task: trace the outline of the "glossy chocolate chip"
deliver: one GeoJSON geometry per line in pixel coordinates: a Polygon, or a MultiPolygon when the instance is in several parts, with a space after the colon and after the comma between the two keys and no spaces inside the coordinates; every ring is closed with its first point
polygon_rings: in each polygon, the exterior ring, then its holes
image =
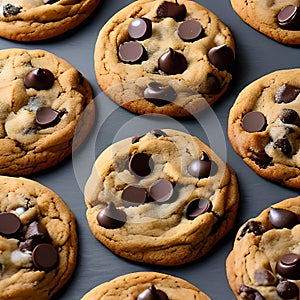
{"type": "Polygon", "coordinates": [[[179,26],[177,31],[180,38],[184,41],[189,42],[193,42],[200,38],[203,32],[203,29],[201,25],[198,21],[194,20],[189,20],[182,22],[179,26]]]}
{"type": "Polygon", "coordinates": [[[53,269],[57,264],[58,262],[58,254],[56,249],[50,244],[39,244],[39,245],[35,247],[32,253],[32,259],[34,264],[37,269],[41,270],[45,270],[45,271],[53,269]]]}
{"type": "Polygon", "coordinates": [[[58,111],[54,110],[49,107],[45,106],[42,106],[38,108],[36,112],[36,123],[40,126],[44,128],[55,126],[60,120],[62,115],[62,113],[58,111]]]}
{"type": "Polygon", "coordinates": [[[131,142],[133,144],[138,143],[136,142],[140,142],[138,141],[145,135],[140,135],[142,136],[133,136],[131,142]]]}
{"type": "Polygon", "coordinates": [[[158,65],[159,69],[168,75],[172,75],[179,74],[183,73],[186,70],[187,66],[187,62],[185,56],[179,52],[174,50],[170,47],[169,50],[162,54],[158,60],[158,65]]]}
{"type": "Polygon", "coordinates": [[[42,223],[35,221],[34,221],[30,223],[26,231],[25,235],[25,239],[30,239],[35,240],[39,243],[45,243],[46,241],[50,241],[50,239],[46,228],[42,223]]]}
{"type": "Polygon", "coordinates": [[[280,274],[283,278],[298,280],[300,279],[300,255],[293,253],[288,253],[290,254],[283,255],[278,261],[276,265],[276,272],[280,274]]]}
{"type": "Polygon", "coordinates": [[[272,225],[276,228],[286,228],[290,229],[299,224],[299,222],[298,215],[291,211],[284,209],[271,207],[270,210],[269,215],[269,219],[272,225]]]}
{"type": "Polygon", "coordinates": [[[151,199],[152,200],[161,203],[163,203],[169,200],[171,197],[173,193],[173,186],[171,182],[165,179],[160,179],[152,183],[149,189],[149,196],[151,199]]]}
{"type": "Polygon", "coordinates": [[[283,138],[275,141],[273,145],[274,148],[280,150],[284,155],[289,156],[290,156],[292,152],[292,148],[290,143],[287,138],[283,138]]]}
{"type": "Polygon", "coordinates": [[[13,5],[9,3],[3,6],[3,16],[6,17],[7,17],[19,14],[21,12],[22,8],[22,7],[19,6],[19,7],[13,5]]]}
{"type": "Polygon", "coordinates": [[[138,206],[143,204],[147,202],[148,198],[147,190],[143,187],[140,185],[136,184],[133,184],[129,185],[124,189],[121,197],[122,199],[123,205],[126,207],[134,206],[138,206]]]}
{"type": "Polygon", "coordinates": [[[246,234],[252,233],[256,236],[262,235],[265,231],[265,230],[261,223],[259,222],[254,221],[250,221],[248,222],[247,222],[241,231],[241,232],[237,240],[241,240],[246,234]]]}
{"type": "Polygon", "coordinates": [[[152,33],[152,23],[150,19],[141,17],[143,18],[136,18],[133,20],[131,22],[128,27],[128,32],[129,36],[133,39],[139,40],[143,40],[151,37],[152,33]]]}
{"type": "Polygon", "coordinates": [[[151,82],[144,91],[143,94],[144,98],[148,101],[159,107],[168,104],[176,99],[177,95],[175,91],[171,86],[167,85],[163,85],[157,82],[151,82]]]}
{"type": "Polygon", "coordinates": [[[288,5],[282,9],[277,16],[277,20],[280,27],[284,29],[293,30],[300,30],[300,7],[299,7],[292,5],[288,5]]]}
{"type": "Polygon", "coordinates": [[[122,62],[132,64],[137,64],[147,59],[147,54],[146,50],[143,46],[143,45],[138,42],[134,41],[130,41],[124,43],[119,46],[119,57],[122,62]]]}
{"type": "Polygon", "coordinates": [[[266,168],[272,164],[272,158],[266,154],[267,153],[263,150],[260,151],[254,151],[253,150],[251,159],[261,168],[265,169],[266,168]]]}
{"type": "Polygon", "coordinates": [[[197,198],[199,199],[195,199],[189,202],[186,208],[186,212],[185,214],[187,219],[192,220],[210,210],[212,205],[210,201],[211,200],[209,200],[205,198],[197,198]]]}
{"type": "Polygon", "coordinates": [[[156,289],[154,285],[151,286],[151,287],[145,290],[141,293],[138,295],[137,300],[169,300],[169,299],[166,293],[165,294],[162,290],[156,289]]]}
{"type": "Polygon", "coordinates": [[[241,285],[239,289],[239,293],[242,297],[242,299],[249,300],[265,300],[265,298],[255,289],[251,287],[245,285],[241,285]]]}
{"type": "Polygon", "coordinates": [[[157,138],[162,136],[165,137],[169,136],[163,131],[158,129],[157,129],[153,129],[150,131],[150,135],[151,134],[156,137],[157,137],[157,138]]]}
{"type": "Polygon", "coordinates": [[[218,169],[217,164],[213,161],[210,160],[205,152],[203,152],[201,157],[200,159],[196,159],[191,162],[188,167],[188,172],[191,176],[199,178],[199,179],[204,178],[215,175],[216,174],[218,169]]]}
{"type": "Polygon", "coordinates": [[[293,299],[299,296],[299,289],[297,285],[293,282],[289,281],[284,281],[280,282],[276,287],[277,294],[283,299],[293,299]]]}
{"type": "Polygon", "coordinates": [[[286,124],[296,124],[296,126],[299,122],[299,116],[297,112],[295,110],[291,109],[284,108],[281,112],[280,117],[279,117],[282,122],[286,124]]]}
{"type": "Polygon", "coordinates": [[[32,70],[25,75],[24,80],[24,84],[26,88],[32,88],[38,90],[45,90],[49,89],[53,86],[55,78],[54,77],[53,73],[47,69],[38,68],[32,70]]]}
{"type": "Polygon", "coordinates": [[[185,5],[179,5],[177,2],[177,0],[175,0],[176,2],[177,3],[165,1],[158,7],[157,12],[157,16],[161,18],[171,17],[172,18],[178,22],[184,20],[185,17],[187,12],[186,9],[185,5]]]}
{"type": "Polygon", "coordinates": [[[122,227],[126,222],[127,216],[126,218],[126,213],[122,210],[116,208],[113,202],[109,202],[107,206],[98,213],[97,218],[98,224],[103,227],[107,229],[114,229],[122,227]]]}
{"type": "Polygon", "coordinates": [[[137,153],[132,156],[131,157],[129,161],[129,170],[134,174],[138,176],[144,177],[150,174],[153,167],[153,162],[151,156],[145,153],[137,153]]]}
{"type": "Polygon", "coordinates": [[[242,119],[242,128],[248,132],[257,132],[264,131],[267,125],[267,121],[265,117],[261,112],[257,111],[251,111],[244,115],[244,116],[242,119]]]}
{"type": "Polygon", "coordinates": [[[230,72],[233,68],[234,62],[234,55],[233,51],[228,44],[224,44],[223,45],[217,46],[210,49],[207,54],[209,60],[214,66],[220,70],[226,70],[230,72]]]}
{"type": "Polygon", "coordinates": [[[18,233],[22,225],[20,220],[18,216],[12,213],[8,212],[2,212],[4,213],[0,213],[0,234],[9,237],[14,235],[18,233]]]}
{"type": "Polygon", "coordinates": [[[291,85],[287,84],[283,84],[283,85],[279,87],[275,94],[275,102],[278,103],[289,103],[295,100],[300,92],[300,89],[291,85]]]}
{"type": "Polygon", "coordinates": [[[256,270],[254,274],[254,278],[255,282],[259,285],[266,286],[272,286],[276,284],[277,283],[277,279],[275,275],[270,271],[265,269],[259,269],[261,270],[256,270]]]}

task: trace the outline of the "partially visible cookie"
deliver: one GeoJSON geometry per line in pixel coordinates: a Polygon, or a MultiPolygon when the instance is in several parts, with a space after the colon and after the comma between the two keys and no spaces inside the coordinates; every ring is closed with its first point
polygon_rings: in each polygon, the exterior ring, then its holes
{"type": "Polygon", "coordinates": [[[2,0],[0,6],[0,36],[9,39],[19,41],[31,41],[42,40],[54,37],[66,32],[74,28],[84,21],[94,10],[101,0],[2,0]]]}
{"type": "Polygon", "coordinates": [[[49,189],[42,185],[29,179],[0,176],[0,268],[1,272],[0,281],[0,299],[48,299],[61,288],[68,281],[76,265],[77,247],[77,237],[75,220],[71,211],[59,196],[49,189]]]}
{"type": "Polygon", "coordinates": [[[202,110],[219,99],[226,90],[232,78],[232,73],[235,55],[234,39],[230,30],[217,16],[196,2],[186,0],[172,1],[156,0],[139,0],[132,3],[114,15],[104,26],[99,33],[94,56],[97,81],[104,92],[114,101],[121,106],[135,113],[142,114],[154,113],[180,117],[194,114],[202,110]]]}
{"type": "Polygon", "coordinates": [[[89,104],[92,103],[92,91],[90,85],[81,73],[64,60],[51,53],[41,50],[6,49],[0,51],[0,89],[1,93],[0,104],[0,175],[27,175],[56,165],[71,153],[74,136],[76,131],[76,147],[82,141],[92,124],[93,118],[93,110],[89,108],[89,115],[83,122],[79,122],[89,104]]]}
{"type": "Polygon", "coordinates": [[[117,299],[132,300],[174,300],[179,300],[183,299],[192,300],[209,300],[210,298],[196,287],[183,279],[169,275],[155,272],[137,272],[135,273],[126,274],[104,283],[96,287],[81,298],[81,300],[100,300],[109,299],[113,300],[117,299]]]}
{"type": "Polygon", "coordinates": [[[232,7],[244,22],[265,35],[283,44],[300,45],[300,0],[276,0],[272,1],[250,0],[241,1],[239,0],[231,0],[232,7]]]}
{"type": "Polygon", "coordinates": [[[226,263],[227,278],[232,289],[237,298],[241,300],[255,299],[264,300],[299,299],[300,293],[300,205],[300,197],[296,197],[277,203],[266,209],[258,216],[247,221],[239,230],[236,236],[233,248],[228,257],[226,263]]]}
{"type": "Polygon", "coordinates": [[[262,177],[275,181],[290,187],[300,188],[300,156],[299,145],[300,125],[299,121],[300,107],[300,69],[291,69],[289,70],[280,70],[266,75],[256,80],[243,89],[230,111],[228,125],[228,133],[230,141],[234,149],[253,170],[262,177]]]}
{"type": "Polygon", "coordinates": [[[122,140],[112,145],[99,155],[96,161],[92,172],[85,187],[85,199],[87,207],[87,219],[93,235],[114,253],[130,260],[159,265],[180,265],[194,260],[206,254],[231,228],[234,222],[237,210],[239,197],[237,180],[234,171],[207,146],[197,138],[177,130],[166,129],[162,130],[154,129],[142,136],[122,140]]]}

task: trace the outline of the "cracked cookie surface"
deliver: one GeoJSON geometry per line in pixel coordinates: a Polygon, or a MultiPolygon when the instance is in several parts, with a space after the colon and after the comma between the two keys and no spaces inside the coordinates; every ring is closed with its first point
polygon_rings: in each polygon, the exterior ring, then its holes
{"type": "Polygon", "coordinates": [[[293,299],[299,299],[300,277],[299,269],[300,253],[300,227],[299,223],[300,207],[300,197],[296,197],[279,202],[266,209],[258,216],[247,221],[239,230],[236,236],[233,248],[228,257],[226,263],[227,278],[232,289],[237,298],[241,300],[253,299],[270,300],[293,299]]]}
{"type": "Polygon", "coordinates": [[[231,0],[232,7],[245,23],[267,36],[283,44],[298,45],[300,44],[300,2],[297,0],[247,0],[243,1],[237,0],[231,0]],[[277,17],[282,13],[284,18],[277,17]]]}
{"type": "Polygon", "coordinates": [[[114,101],[121,106],[135,113],[141,114],[154,113],[180,117],[197,113],[216,101],[222,96],[232,79],[232,69],[234,61],[235,51],[234,40],[229,28],[222,23],[220,19],[211,12],[194,1],[181,0],[177,1],[151,0],[139,0],[131,4],[115,14],[104,26],[100,31],[95,48],[94,58],[97,81],[104,92],[114,101]],[[128,57],[128,52],[131,47],[136,51],[132,57],[128,57]],[[174,8],[176,15],[171,15],[174,8]],[[176,14],[179,6],[179,17],[176,14]]]}
{"type": "Polygon", "coordinates": [[[91,125],[93,110],[80,129],[76,129],[85,109],[92,100],[92,90],[87,80],[73,67],[67,62],[48,52],[41,50],[6,49],[0,51],[0,88],[1,92],[0,107],[0,175],[27,175],[56,165],[70,154],[72,150],[72,143],[76,130],[78,135],[76,142],[80,143],[80,139],[83,139],[91,125]]]}
{"type": "Polygon", "coordinates": [[[54,37],[66,32],[74,28],[84,21],[94,10],[101,0],[2,0],[0,3],[0,36],[9,39],[19,41],[32,41],[41,40],[54,37]]]}
{"type": "Polygon", "coordinates": [[[128,138],[112,145],[103,152],[97,159],[85,187],[85,200],[87,207],[87,219],[92,232],[96,238],[114,253],[122,257],[135,261],[161,265],[180,265],[194,260],[204,255],[229,231],[233,224],[237,210],[239,197],[237,179],[232,169],[224,162],[207,146],[197,138],[183,132],[169,129],[159,130],[155,129],[140,137],[128,138]]]}
{"type": "Polygon", "coordinates": [[[103,299],[107,300],[120,298],[128,300],[141,299],[166,299],[179,300],[184,298],[188,300],[209,300],[210,298],[202,292],[199,289],[183,279],[169,275],[155,272],[137,272],[135,273],[126,274],[104,283],[96,287],[83,296],[82,300],[91,300],[89,299],[98,300],[103,299]],[[163,298],[159,297],[162,291],[167,297],[163,298]]]}
{"type": "Polygon", "coordinates": [[[73,214],[60,197],[52,191],[39,183],[28,179],[0,176],[0,264],[1,268],[0,285],[0,299],[48,299],[62,287],[69,279],[75,267],[77,252],[77,237],[75,220],[73,214]],[[44,254],[46,259],[42,258],[44,254]]]}
{"type": "Polygon", "coordinates": [[[299,119],[300,108],[299,104],[300,98],[300,84],[299,79],[300,73],[300,69],[291,69],[289,70],[279,70],[264,76],[256,80],[243,89],[239,95],[230,111],[228,123],[228,133],[229,139],[234,149],[253,170],[262,177],[275,181],[287,186],[299,188],[300,184],[299,119]]]}

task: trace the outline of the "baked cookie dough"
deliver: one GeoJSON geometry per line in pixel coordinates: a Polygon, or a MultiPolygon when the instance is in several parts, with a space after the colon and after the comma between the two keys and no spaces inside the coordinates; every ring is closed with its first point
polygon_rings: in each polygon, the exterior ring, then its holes
{"type": "Polygon", "coordinates": [[[179,300],[183,299],[192,300],[209,300],[210,298],[190,283],[180,278],[165,274],[154,272],[137,272],[135,273],[126,274],[104,283],[96,287],[81,298],[81,300],[113,300],[117,299],[132,300],[149,300],[153,299],[162,300],[179,300]]]}
{"type": "Polygon", "coordinates": [[[231,80],[235,54],[234,40],[229,28],[222,23],[220,19],[211,12],[194,1],[180,0],[176,1],[152,0],[137,0],[117,13],[104,25],[99,34],[94,54],[96,78],[103,91],[114,101],[121,106],[135,113],[142,114],[162,114],[179,117],[194,114],[202,110],[219,99],[227,88],[231,80]]]}
{"type": "Polygon", "coordinates": [[[300,277],[300,212],[300,197],[285,200],[266,209],[258,216],[247,221],[239,230],[236,237],[233,248],[228,257],[226,263],[227,278],[232,289],[237,298],[241,300],[254,299],[264,300],[299,299],[300,277]]]}
{"type": "Polygon", "coordinates": [[[300,188],[300,168],[299,134],[300,94],[300,69],[289,69],[276,71],[260,78],[248,85],[238,96],[233,106],[230,111],[228,125],[228,131],[229,139],[234,149],[253,170],[262,177],[269,179],[290,187],[300,188]]]}
{"type": "Polygon", "coordinates": [[[0,175],[25,175],[42,170],[57,164],[72,152],[72,142],[76,128],[77,132],[76,142],[78,145],[87,133],[93,119],[93,110],[89,109],[91,115],[83,122],[79,121],[85,109],[92,100],[92,91],[88,82],[77,70],[64,60],[48,52],[41,50],[7,49],[0,51],[0,89],[1,93],[0,106],[0,175]]]}
{"type": "Polygon", "coordinates": [[[60,197],[44,186],[30,179],[0,176],[0,264],[1,268],[0,285],[0,299],[48,299],[62,287],[69,279],[75,267],[77,252],[77,236],[74,216],[60,197]]]}
{"type": "Polygon", "coordinates": [[[300,45],[300,0],[272,0],[274,1],[248,0],[243,1],[237,0],[231,0],[232,7],[244,22],[265,35],[283,44],[300,45]]]}
{"type": "Polygon", "coordinates": [[[135,261],[160,265],[180,265],[194,260],[206,254],[232,227],[238,207],[238,186],[235,174],[231,168],[227,165],[207,146],[197,138],[183,132],[169,129],[154,129],[142,136],[124,139],[108,147],[97,159],[85,187],[85,199],[87,207],[87,219],[91,230],[95,237],[117,255],[135,261]]]}
{"type": "Polygon", "coordinates": [[[0,3],[0,36],[4,38],[19,41],[34,41],[46,39],[54,37],[73,29],[86,19],[94,10],[101,0],[2,0],[0,3]]]}

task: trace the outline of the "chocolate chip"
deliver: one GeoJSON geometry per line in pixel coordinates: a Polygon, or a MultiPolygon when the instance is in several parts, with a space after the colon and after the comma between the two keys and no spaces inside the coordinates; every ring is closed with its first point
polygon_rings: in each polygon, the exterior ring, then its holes
{"type": "Polygon", "coordinates": [[[120,209],[116,208],[113,202],[109,202],[107,206],[98,213],[97,218],[98,224],[103,227],[107,229],[114,229],[122,227],[126,222],[127,216],[126,218],[126,213],[120,209]]]}
{"type": "Polygon", "coordinates": [[[283,278],[298,280],[300,279],[300,255],[292,253],[288,253],[290,254],[283,255],[278,261],[276,265],[276,272],[280,274],[283,278]]]}
{"type": "Polygon", "coordinates": [[[261,235],[266,231],[260,222],[252,221],[250,221],[246,223],[242,230],[240,236],[236,239],[238,240],[242,240],[240,239],[246,235],[246,234],[250,233],[254,233],[255,236],[257,236],[261,235]]]}
{"type": "Polygon", "coordinates": [[[251,287],[245,285],[241,285],[239,289],[239,292],[242,297],[242,299],[249,300],[265,300],[265,298],[255,289],[251,287]]]}
{"type": "Polygon", "coordinates": [[[131,157],[129,161],[129,170],[133,173],[138,176],[144,177],[150,174],[153,167],[153,162],[151,156],[145,153],[137,153],[132,156],[131,157]]]}
{"type": "Polygon", "coordinates": [[[172,75],[179,74],[183,73],[186,70],[187,66],[187,62],[185,56],[179,52],[174,50],[170,47],[169,50],[162,54],[158,60],[158,65],[159,69],[168,75],[172,75]]]}
{"type": "Polygon", "coordinates": [[[296,124],[296,126],[299,122],[299,116],[297,112],[295,110],[291,109],[284,108],[281,112],[280,117],[279,117],[282,122],[286,124],[296,124]]]}
{"type": "Polygon", "coordinates": [[[41,270],[45,270],[45,271],[53,269],[57,264],[58,262],[58,254],[56,249],[50,244],[39,244],[39,245],[35,247],[32,253],[32,259],[34,264],[37,269],[41,270]]]}
{"type": "Polygon", "coordinates": [[[209,60],[214,66],[220,70],[226,70],[230,72],[233,68],[234,62],[234,55],[233,51],[228,44],[224,44],[223,45],[217,46],[210,49],[207,54],[209,60]]]}
{"type": "Polygon", "coordinates": [[[147,54],[146,50],[143,46],[143,45],[138,42],[134,41],[130,41],[124,43],[119,46],[119,56],[121,61],[125,63],[133,64],[137,64],[147,59],[147,54]]]}
{"type": "Polygon", "coordinates": [[[13,213],[7,212],[2,212],[4,213],[0,213],[0,234],[5,236],[10,237],[18,233],[22,225],[20,220],[18,216],[13,213]]]}
{"type": "Polygon", "coordinates": [[[284,84],[280,87],[279,87],[275,94],[275,102],[278,103],[289,103],[295,100],[300,92],[300,89],[291,85],[287,84],[284,84]]]}
{"type": "Polygon", "coordinates": [[[198,89],[199,91],[199,93],[210,94],[218,94],[221,90],[221,86],[220,82],[216,76],[212,74],[208,74],[206,80],[205,80],[200,84],[198,89]]]}
{"type": "Polygon", "coordinates": [[[144,91],[143,94],[144,98],[148,101],[159,107],[168,104],[176,99],[177,95],[175,91],[171,86],[167,85],[163,85],[157,82],[151,82],[144,91]]]}
{"type": "Polygon", "coordinates": [[[159,137],[164,136],[162,137],[166,137],[168,136],[164,131],[157,129],[153,129],[150,131],[150,135],[151,134],[158,138],[159,137]]]}
{"type": "Polygon", "coordinates": [[[43,243],[50,242],[50,240],[46,227],[41,223],[36,221],[32,221],[34,222],[30,223],[26,231],[25,235],[25,239],[29,239],[36,240],[38,244],[39,243],[43,243]]]}
{"type": "Polygon", "coordinates": [[[201,157],[200,159],[196,159],[191,162],[188,167],[188,172],[191,176],[199,178],[199,179],[204,178],[215,175],[216,174],[218,169],[217,164],[213,161],[210,160],[205,152],[203,152],[201,157]]]}
{"type": "Polygon", "coordinates": [[[173,193],[173,186],[171,182],[165,179],[160,179],[152,183],[149,189],[149,196],[151,199],[152,200],[161,203],[163,203],[169,200],[171,197],[173,193]]]}
{"type": "Polygon", "coordinates": [[[131,143],[134,144],[138,142],[139,142],[139,140],[145,135],[140,135],[142,136],[136,136],[132,137],[131,143]]]}
{"type": "Polygon", "coordinates": [[[270,165],[271,165],[272,159],[270,156],[268,156],[264,150],[260,151],[254,151],[253,150],[251,159],[261,168],[265,169],[266,168],[270,165]]]}
{"type": "Polygon", "coordinates": [[[284,29],[293,30],[299,30],[300,28],[300,7],[299,7],[292,5],[288,5],[282,9],[277,16],[277,20],[280,27],[284,29]]]}
{"type": "Polygon", "coordinates": [[[285,138],[281,138],[283,139],[279,139],[274,142],[273,146],[275,149],[279,149],[281,152],[287,156],[290,156],[292,152],[292,148],[290,142],[285,138]]]}
{"type": "Polygon", "coordinates": [[[58,111],[54,110],[49,107],[45,106],[42,106],[38,108],[36,112],[36,123],[40,126],[44,128],[55,126],[60,120],[62,115],[62,113],[58,111]]]}
{"type": "Polygon", "coordinates": [[[129,35],[132,39],[143,40],[151,37],[152,33],[152,23],[150,19],[142,17],[143,18],[136,18],[133,20],[131,22],[128,27],[128,33],[129,35]]]}
{"type": "Polygon", "coordinates": [[[157,15],[159,18],[163,18],[170,17],[177,21],[178,22],[184,20],[185,17],[187,12],[186,9],[185,5],[179,5],[176,0],[176,3],[165,1],[158,7],[157,11],[157,15]]]}
{"type": "Polygon", "coordinates": [[[6,17],[7,17],[19,14],[21,12],[22,8],[23,7],[17,7],[13,5],[8,3],[3,6],[3,16],[6,17]]]}
{"type": "Polygon", "coordinates": [[[201,25],[198,21],[194,20],[189,20],[182,22],[179,26],[177,31],[180,38],[184,41],[189,42],[193,42],[200,38],[203,32],[203,29],[201,25]]]}
{"type": "Polygon", "coordinates": [[[147,190],[143,187],[137,184],[133,184],[129,185],[124,189],[121,197],[122,199],[123,205],[126,207],[134,206],[138,206],[147,202],[148,198],[147,190]]]}
{"type": "Polygon", "coordinates": [[[45,90],[49,89],[53,86],[55,78],[54,77],[53,73],[47,69],[38,68],[32,70],[25,75],[24,80],[24,84],[26,88],[32,88],[38,90],[45,90]]]}
{"type": "Polygon", "coordinates": [[[284,209],[271,207],[270,210],[269,215],[269,219],[272,224],[275,228],[286,228],[291,229],[295,226],[299,224],[299,222],[298,215],[291,211],[284,209]]]}
{"type": "Polygon", "coordinates": [[[299,289],[297,285],[293,282],[289,281],[283,281],[279,283],[276,288],[277,294],[283,299],[293,299],[299,296],[299,289]]]}
{"type": "Polygon", "coordinates": [[[187,206],[185,214],[187,219],[192,220],[210,210],[212,205],[210,200],[209,200],[205,198],[200,198],[190,201],[187,206]]]}
{"type": "Polygon", "coordinates": [[[267,125],[267,121],[265,117],[261,112],[257,111],[251,111],[244,115],[244,116],[242,120],[242,127],[248,132],[257,132],[264,131],[267,125]]]}
{"type": "Polygon", "coordinates": [[[44,2],[44,4],[52,4],[57,2],[60,0],[43,0],[44,2]]]}
{"type": "Polygon", "coordinates": [[[36,128],[38,127],[32,127],[34,126],[27,128],[25,128],[22,133],[23,134],[25,135],[36,134],[38,129],[36,128]]]}
{"type": "Polygon", "coordinates": [[[256,270],[254,274],[254,278],[255,282],[259,285],[266,286],[272,286],[276,284],[277,283],[277,279],[275,275],[270,271],[265,269],[259,269],[261,270],[256,270]]]}
{"type": "Polygon", "coordinates": [[[137,300],[169,300],[169,299],[166,293],[161,290],[156,289],[154,285],[151,286],[151,287],[145,290],[141,293],[138,295],[137,300]]]}

